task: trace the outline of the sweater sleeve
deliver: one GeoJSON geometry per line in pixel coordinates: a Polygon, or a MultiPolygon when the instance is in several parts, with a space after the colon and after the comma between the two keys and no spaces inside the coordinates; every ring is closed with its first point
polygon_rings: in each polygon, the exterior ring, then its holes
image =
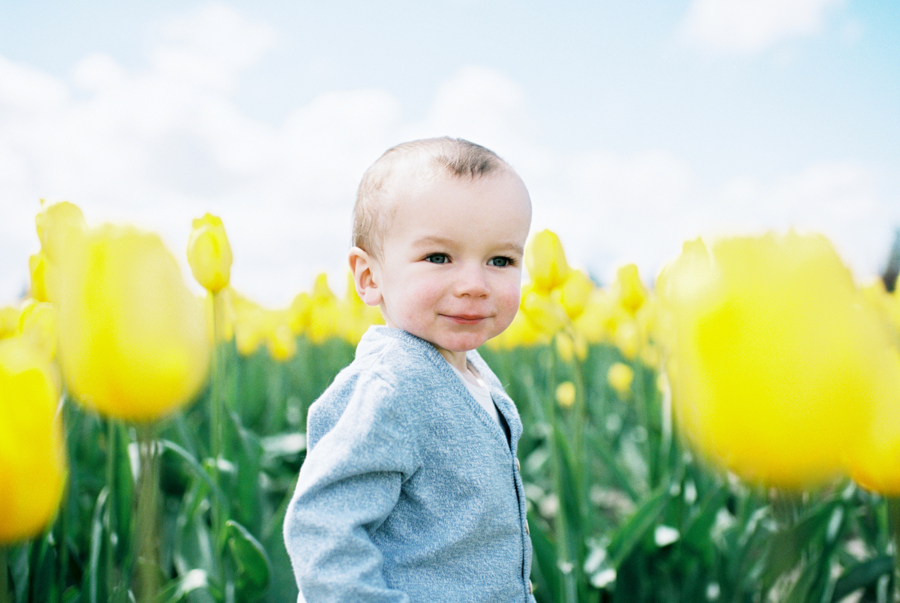
{"type": "Polygon", "coordinates": [[[284,529],[286,543],[300,591],[299,601],[314,603],[357,601],[405,603],[409,600],[405,594],[390,588],[384,580],[382,553],[372,541],[372,536],[397,504],[403,482],[417,470],[418,462],[414,425],[408,412],[409,401],[384,379],[371,375],[357,381],[334,397],[324,399],[312,407],[308,420],[308,432],[313,443],[301,470],[294,496],[288,508],[284,529]],[[342,409],[342,399],[349,399],[342,409]]]}

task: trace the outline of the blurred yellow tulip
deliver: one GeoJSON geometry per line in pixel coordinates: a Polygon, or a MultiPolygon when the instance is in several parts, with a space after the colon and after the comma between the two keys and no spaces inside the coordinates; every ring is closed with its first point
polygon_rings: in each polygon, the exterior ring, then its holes
{"type": "Polygon", "coordinates": [[[627,364],[620,362],[615,362],[610,367],[608,371],[607,378],[608,383],[621,398],[626,399],[631,396],[631,389],[634,377],[634,370],[627,364]]]}
{"type": "Polygon", "coordinates": [[[869,423],[869,429],[855,446],[848,447],[846,460],[851,478],[864,488],[888,496],[895,497],[900,496],[900,399],[900,355],[894,348],[890,364],[894,379],[882,396],[878,397],[874,402],[873,420],[869,423]]]}
{"type": "Polygon", "coordinates": [[[271,357],[278,362],[285,362],[294,356],[297,350],[296,337],[285,319],[282,319],[271,325],[267,331],[266,343],[271,357]]]}
{"type": "Polygon", "coordinates": [[[207,213],[201,218],[194,219],[188,243],[187,252],[188,261],[193,274],[198,283],[211,292],[215,294],[229,284],[231,267],[233,259],[230,245],[222,222],[219,217],[207,213]]]}
{"type": "Polygon", "coordinates": [[[66,456],[62,428],[57,410],[59,394],[42,354],[34,351],[26,338],[14,337],[0,341],[0,485],[0,545],[30,538],[38,534],[51,522],[58,510],[67,478],[66,456]]]}
{"type": "Polygon", "coordinates": [[[49,203],[42,199],[41,210],[36,216],[35,221],[37,233],[41,244],[41,251],[33,256],[29,263],[32,281],[32,295],[39,301],[56,301],[57,278],[62,278],[60,264],[68,259],[68,251],[79,246],[87,228],[83,214],[79,207],[69,202],[49,203]]]}
{"type": "Polygon", "coordinates": [[[634,360],[638,356],[642,349],[644,343],[645,337],[640,328],[639,324],[634,319],[625,319],[615,325],[614,342],[624,357],[629,360],[634,360]]]}
{"type": "Polygon", "coordinates": [[[582,270],[572,269],[565,280],[561,285],[559,289],[560,297],[560,303],[571,320],[575,319],[584,312],[591,298],[591,295],[595,288],[595,285],[588,275],[582,270]]]}
{"type": "MultiPolygon", "coordinates": [[[[662,271],[656,287],[660,308],[660,333],[668,351],[667,371],[672,390],[674,415],[685,437],[707,459],[751,481],[789,488],[800,488],[820,484],[845,471],[847,462],[864,465],[863,441],[870,437],[873,422],[893,418],[877,416],[879,407],[898,404],[900,371],[886,334],[827,239],[820,235],[790,234],[722,239],[708,246],[701,239],[686,243],[681,256],[662,271]]],[[[900,427],[894,423],[892,440],[880,449],[893,449],[900,427]]]]}
{"type": "Polygon", "coordinates": [[[336,335],[338,331],[338,325],[342,319],[338,305],[338,301],[328,284],[326,273],[319,273],[315,280],[311,300],[309,324],[307,333],[312,343],[321,343],[336,335]]]}
{"type": "Polygon", "coordinates": [[[648,296],[647,290],[640,278],[637,266],[633,264],[628,264],[620,267],[617,271],[616,279],[613,284],[612,288],[620,306],[633,316],[642,307],[648,296]]]}
{"type": "Polygon", "coordinates": [[[551,340],[549,335],[541,331],[529,320],[528,320],[523,312],[519,310],[509,327],[499,335],[487,341],[487,345],[490,349],[499,350],[509,350],[518,347],[529,347],[541,344],[547,343],[551,340]]]}
{"type": "Polygon", "coordinates": [[[596,344],[611,340],[616,330],[616,326],[619,320],[627,315],[618,305],[613,297],[605,288],[595,288],[590,295],[583,312],[573,320],[573,326],[576,331],[584,336],[589,343],[596,344]]]}
{"type": "Polygon", "coordinates": [[[295,335],[300,335],[306,331],[310,323],[311,316],[312,300],[309,294],[305,292],[301,292],[295,296],[289,308],[289,324],[295,335]]]}
{"type": "Polygon", "coordinates": [[[46,284],[47,276],[47,260],[46,256],[42,251],[29,256],[30,288],[30,296],[37,301],[42,302],[48,301],[48,297],[46,284]]]}
{"type": "Polygon", "coordinates": [[[48,260],[52,262],[63,260],[70,247],[74,244],[73,238],[77,240],[87,228],[86,222],[83,214],[79,207],[69,202],[59,202],[51,203],[41,199],[41,209],[35,219],[36,228],[41,247],[48,260]]]}
{"type": "Polygon", "coordinates": [[[560,407],[565,408],[571,408],[574,404],[576,400],[576,389],[574,384],[570,381],[564,381],[558,385],[555,391],[555,398],[560,407]]]}
{"type": "Polygon", "coordinates": [[[0,339],[14,336],[18,333],[20,320],[21,309],[11,306],[0,307],[0,339]]]}
{"type": "Polygon", "coordinates": [[[520,303],[520,311],[539,331],[552,336],[566,327],[571,322],[560,303],[548,294],[536,288],[525,287],[522,292],[520,303]]]}
{"type": "Polygon", "coordinates": [[[530,276],[537,290],[547,293],[563,284],[569,274],[569,268],[562,245],[557,235],[549,230],[543,230],[533,235],[525,248],[525,262],[530,276]]]}
{"type": "Polygon", "coordinates": [[[239,354],[244,357],[252,355],[265,341],[265,335],[264,326],[265,320],[264,316],[265,310],[257,305],[249,305],[244,303],[237,309],[234,328],[234,336],[236,348],[239,354]]]}
{"type": "Polygon", "coordinates": [[[586,359],[588,352],[587,342],[581,334],[577,333],[558,332],[554,338],[557,353],[562,361],[569,363],[576,361],[583,361],[586,359]]]}
{"type": "Polygon", "coordinates": [[[19,335],[30,340],[34,345],[36,350],[43,354],[48,362],[55,360],[57,344],[57,313],[56,308],[53,304],[46,302],[39,302],[35,300],[28,300],[24,305],[20,313],[18,331],[19,335]]]}
{"type": "Polygon", "coordinates": [[[112,417],[136,421],[152,420],[171,412],[192,400],[206,381],[210,364],[212,340],[202,302],[190,292],[175,259],[157,235],[140,231],[134,228],[105,225],[86,232],[83,243],[66,250],[67,258],[61,272],[58,309],[59,355],[66,383],[71,394],[85,405],[112,417]]]}

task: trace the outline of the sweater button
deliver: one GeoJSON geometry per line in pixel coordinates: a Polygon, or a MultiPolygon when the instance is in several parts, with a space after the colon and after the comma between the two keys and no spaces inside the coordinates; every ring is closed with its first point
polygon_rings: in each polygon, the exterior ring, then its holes
{"type": "Polygon", "coordinates": [[[519,459],[517,457],[516,460],[516,468],[518,472],[521,472],[521,468],[519,459]]]}
{"type": "Polygon", "coordinates": [[[525,525],[525,529],[526,535],[529,535],[530,537],[530,530],[529,525],[526,521],[525,525]]]}
{"type": "Polygon", "coordinates": [[[529,594],[533,594],[534,590],[533,584],[529,579],[528,584],[528,592],[529,594]]]}

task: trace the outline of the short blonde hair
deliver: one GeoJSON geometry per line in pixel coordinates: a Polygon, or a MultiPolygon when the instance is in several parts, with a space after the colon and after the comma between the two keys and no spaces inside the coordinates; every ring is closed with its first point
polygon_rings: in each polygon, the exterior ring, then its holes
{"type": "Polygon", "coordinates": [[[443,175],[458,178],[474,179],[511,167],[491,150],[463,139],[446,137],[410,141],[394,146],[385,152],[365,173],[359,186],[353,216],[352,244],[377,257],[381,253],[384,236],[393,212],[393,201],[417,181],[423,183],[443,175]]]}

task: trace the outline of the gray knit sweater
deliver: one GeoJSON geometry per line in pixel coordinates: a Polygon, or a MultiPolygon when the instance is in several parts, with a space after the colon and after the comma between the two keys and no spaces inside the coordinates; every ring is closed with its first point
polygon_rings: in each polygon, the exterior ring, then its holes
{"type": "Polygon", "coordinates": [[[401,330],[381,326],[370,328],[359,344],[355,359],[311,407],[308,418],[308,451],[284,523],[284,536],[300,591],[299,602],[534,602],[529,583],[532,551],[527,531],[525,499],[515,451],[523,427],[516,409],[492,371],[474,350],[467,358],[483,377],[511,435],[508,441],[504,430],[474,399],[434,346],[401,330]]]}

